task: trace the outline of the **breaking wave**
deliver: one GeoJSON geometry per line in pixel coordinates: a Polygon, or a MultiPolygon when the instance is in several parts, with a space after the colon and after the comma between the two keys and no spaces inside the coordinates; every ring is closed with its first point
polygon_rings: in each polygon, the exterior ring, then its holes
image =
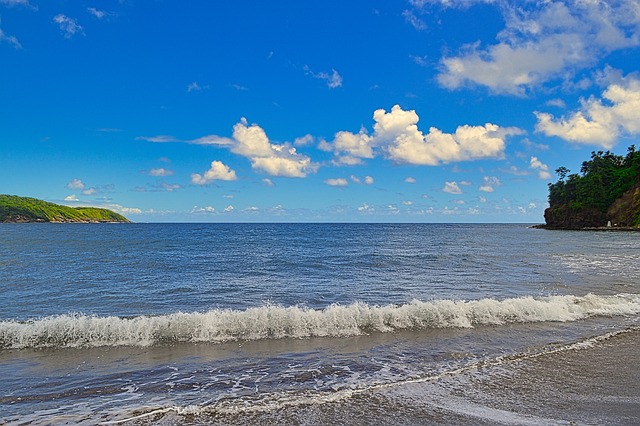
{"type": "Polygon", "coordinates": [[[378,332],[440,328],[470,328],[478,326],[553,321],[567,322],[598,316],[635,315],[640,313],[640,294],[622,294],[607,296],[589,294],[581,297],[575,296],[522,297],[501,300],[487,299],[467,301],[443,300],[426,302],[417,300],[401,305],[377,306],[359,302],[348,305],[331,305],[323,309],[314,309],[298,306],[284,307],[271,305],[243,310],[216,309],[205,312],[184,313],[180,312],[161,316],[140,316],[132,318],[104,317],[74,314],[47,317],[23,322],[10,320],[0,322],[0,349],[97,347],[104,346],[148,346],[178,342],[221,342],[243,340],[320,337],[343,337],[378,332]]]}

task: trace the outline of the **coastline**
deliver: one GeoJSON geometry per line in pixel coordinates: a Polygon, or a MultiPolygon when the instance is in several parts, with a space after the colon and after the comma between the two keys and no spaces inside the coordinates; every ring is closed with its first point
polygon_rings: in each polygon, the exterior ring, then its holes
{"type": "Polygon", "coordinates": [[[574,231],[584,231],[617,232],[640,232],[640,227],[614,227],[616,226],[608,227],[607,226],[601,227],[581,227],[577,228],[552,226],[544,224],[540,224],[531,226],[528,228],[535,229],[553,230],[574,231]]]}
{"type": "Polygon", "coordinates": [[[515,424],[520,425],[615,424],[640,424],[640,370],[636,367],[640,361],[640,329],[636,328],[603,339],[571,345],[566,348],[516,360],[512,359],[477,368],[427,379],[358,392],[349,397],[327,395],[324,402],[286,405],[270,410],[253,410],[222,413],[206,412],[187,416],[178,414],[172,410],[143,414],[132,424],[149,424],[164,423],[252,425],[257,424],[273,424],[296,425],[300,424],[391,425],[430,424],[473,425],[515,424]]]}

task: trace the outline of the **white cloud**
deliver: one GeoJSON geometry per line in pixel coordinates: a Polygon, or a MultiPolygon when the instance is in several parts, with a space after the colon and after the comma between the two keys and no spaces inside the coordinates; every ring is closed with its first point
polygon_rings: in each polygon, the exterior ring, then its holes
{"type": "Polygon", "coordinates": [[[271,187],[275,186],[274,182],[271,179],[267,178],[263,178],[262,181],[265,185],[271,187]]]}
{"type": "Polygon", "coordinates": [[[445,185],[442,190],[444,192],[452,194],[461,194],[463,193],[456,182],[455,181],[451,182],[447,181],[446,183],[445,181],[445,185]]]}
{"type": "Polygon", "coordinates": [[[4,4],[10,6],[15,6],[19,5],[28,6],[29,4],[29,0],[0,0],[0,4],[4,4]]]}
{"type": "Polygon", "coordinates": [[[187,92],[200,91],[202,90],[202,87],[196,82],[191,82],[187,87],[187,92]]]}
{"type": "Polygon", "coordinates": [[[151,176],[159,177],[170,176],[174,174],[174,172],[170,170],[162,168],[153,168],[147,173],[151,176]]]}
{"type": "MultiPolygon", "coordinates": [[[[190,140],[182,140],[171,136],[163,135],[151,137],[139,137],[135,139],[158,143],[181,142],[192,144],[227,147],[234,153],[250,159],[253,169],[262,171],[272,176],[295,177],[305,177],[311,173],[315,173],[319,167],[318,163],[313,163],[309,157],[299,153],[290,143],[278,144],[272,144],[263,129],[256,124],[248,125],[247,119],[243,118],[233,128],[233,134],[231,138],[214,135],[210,135],[190,140]]],[[[195,179],[199,182],[200,178],[196,175],[195,179]]]]}
{"type": "Polygon", "coordinates": [[[409,200],[406,200],[402,202],[403,205],[408,206],[412,206],[414,204],[413,201],[409,200]]]}
{"type": "Polygon", "coordinates": [[[370,176],[365,176],[364,181],[364,182],[366,185],[370,185],[374,183],[374,178],[370,176]]]}
{"type": "Polygon", "coordinates": [[[191,175],[191,183],[199,185],[204,185],[209,183],[215,180],[219,180],[230,181],[237,180],[236,172],[230,168],[230,167],[219,161],[212,161],[210,169],[208,170],[202,175],[195,173],[191,175]]]}
{"type": "Polygon", "coordinates": [[[82,190],[82,194],[88,196],[96,194],[98,192],[96,188],[87,188],[82,190]]]}
{"type": "Polygon", "coordinates": [[[294,146],[307,146],[313,143],[315,139],[312,135],[308,134],[305,135],[294,140],[294,146]]]}
{"type": "MultiPolygon", "coordinates": [[[[142,214],[143,212],[141,209],[137,208],[124,207],[119,205],[110,205],[109,208],[117,212],[118,213],[125,215],[134,214],[142,214]]],[[[153,213],[151,210],[149,213],[153,213]]]]}
{"type": "Polygon", "coordinates": [[[5,42],[11,45],[16,49],[21,49],[22,47],[21,43],[18,40],[15,36],[13,36],[7,35],[0,27],[0,42],[5,42]]]}
{"type": "Polygon", "coordinates": [[[418,17],[410,10],[404,10],[402,14],[406,21],[412,25],[416,30],[421,31],[425,30],[427,27],[426,23],[418,17]]]}
{"type": "Polygon", "coordinates": [[[535,209],[537,207],[535,203],[531,202],[530,202],[528,206],[529,209],[535,209]]]}
{"type": "Polygon", "coordinates": [[[599,99],[593,97],[581,101],[581,109],[566,117],[556,119],[549,113],[535,112],[538,119],[536,130],[548,136],[556,136],[568,141],[580,144],[600,146],[609,149],[613,147],[622,134],[635,135],[640,134],[640,81],[637,76],[630,75],[614,83],[610,84],[599,99]]]}
{"type": "Polygon", "coordinates": [[[546,180],[551,178],[551,174],[548,172],[549,168],[547,164],[542,163],[537,157],[533,156],[530,159],[530,168],[536,170],[540,179],[546,180]]]}
{"type": "Polygon", "coordinates": [[[373,135],[369,135],[365,128],[356,134],[344,131],[336,133],[333,143],[328,145],[332,148],[340,160],[341,156],[358,159],[365,158],[374,158],[375,154],[374,148],[379,147],[388,158],[398,163],[425,165],[437,165],[443,163],[472,160],[484,158],[504,158],[505,137],[523,133],[519,128],[502,128],[494,124],[488,123],[483,126],[460,125],[454,134],[445,133],[434,127],[430,128],[429,133],[425,135],[417,126],[419,118],[414,110],[405,111],[399,105],[395,105],[388,114],[384,109],[375,110],[373,117],[375,122],[373,135]]]}
{"type": "Polygon", "coordinates": [[[79,25],[75,19],[67,17],[63,14],[58,14],[53,18],[53,22],[57,24],[63,33],[65,38],[70,38],[77,34],[84,34],[82,26],[79,25]]]}
{"type": "Polygon", "coordinates": [[[294,147],[287,143],[283,144],[271,144],[264,130],[256,124],[249,125],[244,117],[241,121],[234,126],[233,137],[234,144],[231,147],[231,151],[237,154],[247,157],[251,162],[254,169],[261,170],[272,176],[297,177],[305,177],[310,173],[315,173],[319,166],[311,161],[309,157],[298,153],[294,147]]]}
{"type": "Polygon", "coordinates": [[[233,212],[235,209],[233,205],[230,205],[226,207],[223,211],[226,213],[233,212]]]}
{"type": "Polygon", "coordinates": [[[79,179],[75,178],[73,179],[67,183],[66,187],[70,189],[75,189],[75,190],[79,189],[83,189],[85,188],[85,184],[79,179]]]}
{"type": "Polygon", "coordinates": [[[75,194],[73,194],[66,197],[65,197],[64,201],[73,202],[78,202],[79,200],[75,194]]]}
{"type": "Polygon", "coordinates": [[[499,178],[498,178],[494,176],[484,176],[483,179],[483,185],[479,187],[479,190],[485,192],[494,192],[496,186],[500,186],[503,184],[502,183],[499,178]]]}
{"type": "Polygon", "coordinates": [[[565,108],[566,106],[566,104],[564,100],[557,98],[553,99],[552,99],[546,102],[545,105],[550,106],[561,108],[565,108]]]}
{"type": "Polygon", "coordinates": [[[350,177],[351,181],[355,183],[360,184],[361,182],[360,178],[356,177],[358,176],[352,175],[350,177]]]}
{"type": "Polygon", "coordinates": [[[346,179],[342,178],[329,178],[331,179],[327,179],[324,181],[326,185],[332,186],[343,187],[348,185],[348,183],[346,179]]]}
{"type": "Polygon", "coordinates": [[[408,177],[404,179],[404,182],[412,184],[415,184],[417,182],[415,178],[411,177],[408,177]]]}
{"type": "Polygon", "coordinates": [[[173,192],[177,190],[182,188],[182,186],[178,184],[161,183],[161,188],[168,192],[173,192]]]}
{"type": "Polygon", "coordinates": [[[366,213],[366,212],[370,212],[374,211],[374,208],[365,203],[362,206],[358,207],[358,211],[366,213]]]}
{"type": "Polygon", "coordinates": [[[109,13],[103,10],[99,10],[95,8],[91,7],[87,8],[87,12],[95,17],[100,20],[101,20],[108,16],[110,14],[109,13]]]}
{"type": "MultiPolygon", "coordinates": [[[[494,2],[503,14],[507,26],[497,35],[498,43],[484,47],[477,43],[464,46],[459,54],[442,58],[441,71],[438,77],[439,83],[446,88],[455,89],[469,84],[484,86],[493,92],[521,95],[528,90],[557,78],[571,78],[579,69],[590,66],[613,51],[639,45],[640,15],[637,0],[596,1],[576,1],[559,2],[555,1],[521,2],[506,0],[494,2]]],[[[448,1],[446,5],[466,7],[471,3],[467,1],[448,1]]],[[[423,2],[419,7],[428,6],[430,2],[423,2]]]]}
{"type": "Polygon", "coordinates": [[[311,70],[309,66],[305,65],[303,68],[306,74],[311,76],[314,78],[324,80],[329,88],[332,89],[342,86],[343,80],[342,76],[333,68],[331,74],[325,72],[321,72],[317,73],[311,70]]]}
{"type": "Polygon", "coordinates": [[[374,158],[373,146],[374,138],[368,135],[365,128],[363,128],[356,134],[346,131],[341,131],[335,134],[334,140],[332,146],[336,153],[346,154],[346,158],[365,158],[369,159],[374,158]]]}
{"type": "Polygon", "coordinates": [[[200,207],[194,206],[192,210],[191,209],[191,213],[215,213],[216,209],[212,206],[200,207]]]}
{"type": "Polygon", "coordinates": [[[134,138],[137,140],[144,140],[149,142],[158,143],[183,142],[180,140],[175,138],[175,137],[167,135],[158,135],[156,136],[151,136],[149,137],[145,136],[141,136],[134,138]]]}

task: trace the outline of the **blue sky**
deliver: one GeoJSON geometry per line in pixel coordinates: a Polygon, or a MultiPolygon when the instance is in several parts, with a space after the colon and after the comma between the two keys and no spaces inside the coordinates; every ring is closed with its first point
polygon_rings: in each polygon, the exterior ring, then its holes
{"type": "Polygon", "coordinates": [[[294,2],[290,1],[76,1],[0,0],[0,192],[39,198],[72,206],[89,205],[109,207],[138,222],[180,221],[543,222],[548,183],[557,180],[553,170],[563,165],[576,172],[592,150],[610,150],[623,155],[640,133],[640,1],[553,1],[451,0],[294,2]]]}

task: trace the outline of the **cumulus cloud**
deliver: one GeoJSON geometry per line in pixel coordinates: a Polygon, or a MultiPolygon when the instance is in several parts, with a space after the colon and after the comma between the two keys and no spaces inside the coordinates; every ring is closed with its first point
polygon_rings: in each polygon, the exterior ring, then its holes
{"type": "Polygon", "coordinates": [[[336,133],[333,143],[327,145],[331,147],[340,161],[345,158],[360,160],[374,158],[376,148],[380,149],[388,158],[398,163],[429,165],[486,158],[503,158],[506,142],[506,137],[523,133],[519,128],[502,128],[497,125],[488,123],[483,126],[460,125],[454,134],[446,133],[432,126],[426,135],[417,126],[419,118],[415,110],[404,111],[399,105],[394,105],[389,113],[380,108],[372,114],[375,122],[373,134],[369,135],[365,129],[361,129],[357,134],[345,131],[336,133]]]}
{"type": "Polygon", "coordinates": [[[630,75],[608,86],[600,99],[593,97],[581,101],[581,108],[567,117],[556,119],[549,113],[538,112],[534,113],[538,119],[536,130],[548,136],[556,136],[573,143],[598,146],[609,149],[613,147],[621,135],[636,135],[640,133],[640,81],[637,76],[630,75]]]}
{"type": "Polygon", "coordinates": [[[223,211],[223,212],[228,213],[233,212],[235,209],[236,208],[232,205],[230,205],[226,207],[223,211]]]}
{"type": "Polygon", "coordinates": [[[530,168],[538,172],[538,177],[543,180],[550,179],[551,175],[548,170],[549,170],[549,166],[543,163],[536,157],[532,156],[530,159],[530,168]]]}
{"type": "Polygon", "coordinates": [[[364,182],[366,185],[370,185],[374,183],[374,178],[370,176],[365,176],[364,181],[364,182]]]}
{"type": "Polygon", "coordinates": [[[301,137],[296,138],[294,141],[294,145],[297,146],[305,146],[309,145],[313,143],[315,139],[312,135],[308,134],[301,137]]]}
{"type": "Polygon", "coordinates": [[[272,176],[297,177],[305,177],[311,173],[315,173],[319,166],[311,161],[309,157],[298,153],[294,147],[287,143],[283,144],[271,144],[264,130],[256,124],[249,125],[244,118],[233,127],[233,143],[230,150],[249,159],[254,169],[263,171],[272,176]]]}
{"type": "Polygon", "coordinates": [[[149,170],[148,174],[151,176],[159,177],[170,176],[174,174],[173,170],[169,170],[164,168],[153,168],[149,170]]]}
{"type": "Polygon", "coordinates": [[[237,180],[236,172],[230,168],[230,167],[219,161],[212,161],[210,169],[205,172],[203,175],[195,173],[191,175],[191,183],[199,185],[204,185],[212,182],[215,180],[219,180],[230,181],[237,180]]]}
{"type": "Polygon", "coordinates": [[[82,190],[82,194],[85,195],[89,196],[91,195],[95,195],[98,191],[97,189],[92,187],[93,188],[87,188],[82,190]]]}
{"type": "Polygon", "coordinates": [[[75,194],[73,194],[66,197],[65,197],[64,201],[73,202],[78,202],[79,200],[75,194]]]}
{"type": "Polygon", "coordinates": [[[58,14],[53,18],[53,22],[57,24],[62,32],[65,38],[71,38],[77,34],[84,34],[83,28],[78,23],[76,19],[70,18],[63,14],[58,14]]]}
{"type": "Polygon", "coordinates": [[[85,188],[85,184],[79,179],[75,178],[73,179],[67,183],[66,187],[70,189],[78,190],[79,189],[83,189],[85,188]]]}
{"type": "Polygon", "coordinates": [[[275,186],[274,182],[271,179],[267,178],[263,178],[262,181],[264,184],[265,185],[271,187],[275,186]]]}
{"type": "Polygon", "coordinates": [[[415,178],[411,177],[408,177],[404,179],[404,182],[412,184],[415,184],[417,182],[415,178]]]}
{"type": "Polygon", "coordinates": [[[348,185],[348,183],[346,179],[342,178],[332,178],[324,180],[325,184],[330,186],[343,187],[348,185]]]}
{"type": "Polygon", "coordinates": [[[444,192],[452,194],[461,194],[463,193],[459,186],[457,182],[453,181],[451,182],[447,181],[444,186],[442,190],[444,192]]]}
{"type": "Polygon", "coordinates": [[[318,163],[313,163],[309,157],[299,153],[290,143],[276,144],[271,143],[264,130],[256,124],[249,125],[246,119],[242,118],[240,122],[233,126],[233,134],[231,138],[214,135],[210,135],[195,139],[187,140],[178,139],[172,136],[163,135],[151,137],[137,137],[136,139],[159,143],[178,142],[201,145],[209,145],[227,147],[234,153],[250,159],[253,169],[262,171],[272,176],[295,177],[305,177],[311,173],[315,173],[319,167],[318,163]]]}
{"type": "MultiPolygon", "coordinates": [[[[497,35],[498,43],[486,46],[475,43],[464,46],[458,54],[442,58],[440,73],[437,78],[441,85],[450,89],[455,89],[468,85],[477,85],[486,87],[493,92],[522,95],[528,90],[557,78],[570,78],[580,69],[590,66],[613,51],[640,45],[640,16],[637,0],[595,1],[545,1],[524,3],[513,0],[495,1],[505,20],[505,28],[497,35]]],[[[471,2],[453,0],[439,3],[449,6],[467,7],[471,2]]],[[[422,2],[415,7],[430,7],[430,2],[422,2]]]]}

